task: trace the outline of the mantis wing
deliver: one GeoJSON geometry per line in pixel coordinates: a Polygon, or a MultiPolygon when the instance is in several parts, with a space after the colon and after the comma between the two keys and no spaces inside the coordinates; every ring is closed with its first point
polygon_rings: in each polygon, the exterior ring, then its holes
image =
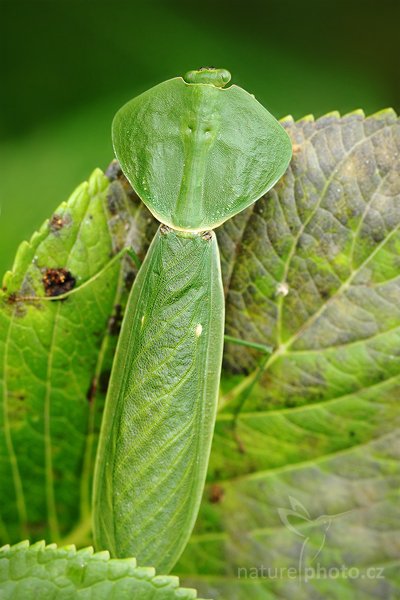
{"type": "Polygon", "coordinates": [[[224,304],[218,248],[215,234],[181,234],[162,226],[154,238],[131,292],[124,319],[114,363],[101,430],[94,485],[94,536],[97,549],[107,548],[114,557],[136,556],[141,564],[149,564],[166,573],[170,570],[184,549],[194,524],[202,495],[214,426],[223,348],[224,304]]]}

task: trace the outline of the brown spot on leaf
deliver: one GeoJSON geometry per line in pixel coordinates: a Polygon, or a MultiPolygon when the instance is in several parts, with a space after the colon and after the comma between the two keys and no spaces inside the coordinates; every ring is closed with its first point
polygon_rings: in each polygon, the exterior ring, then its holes
{"type": "Polygon", "coordinates": [[[210,241],[212,238],[212,231],[206,231],[202,233],[202,238],[206,241],[210,241]]]}
{"type": "Polygon", "coordinates": [[[122,170],[118,161],[117,160],[113,160],[109,165],[106,170],[105,173],[106,176],[110,181],[114,181],[120,179],[123,175],[122,170]]]}
{"type": "Polygon", "coordinates": [[[110,182],[118,181],[121,185],[127,195],[132,198],[137,198],[137,196],[125,175],[124,175],[119,163],[117,160],[113,160],[108,167],[105,172],[106,177],[108,178],[110,182]]]}
{"type": "Polygon", "coordinates": [[[26,393],[23,391],[8,391],[7,394],[10,398],[16,399],[20,401],[24,401],[26,398],[26,393]]]}
{"type": "Polygon", "coordinates": [[[69,271],[63,268],[59,268],[53,269],[49,268],[45,270],[42,280],[46,295],[50,297],[55,297],[64,294],[73,289],[76,283],[76,280],[69,271]]]}
{"type": "Polygon", "coordinates": [[[209,501],[214,504],[219,503],[223,500],[224,495],[224,491],[222,487],[218,484],[213,484],[210,489],[209,497],[209,501]]]}
{"type": "Polygon", "coordinates": [[[57,231],[61,230],[66,224],[66,220],[61,215],[55,214],[54,214],[50,220],[49,222],[49,226],[50,230],[54,232],[57,231]]]}
{"type": "Polygon", "coordinates": [[[100,374],[99,381],[99,388],[102,393],[106,393],[108,388],[109,380],[110,380],[111,372],[110,370],[105,370],[100,374]]]}
{"type": "Polygon", "coordinates": [[[15,303],[17,300],[17,295],[16,293],[12,293],[8,295],[7,299],[7,303],[11,305],[15,304],[15,303]]]}
{"type": "Polygon", "coordinates": [[[243,442],[235,430],[234,434],[234,438],[236,442],[237,446],[237,448],[240,454],[245,454],[246,452],[246,450],[243,442]]]}
{"type": "Polygon", "coordinates": [[[170,227],[164,224],[163,223],[160,227],[160,233],[163,235],[165,235],[171,232],[173,230],[170,227]]]}
{"type": "Polygon", "coordinates": [[[95,396],[97,389],[97,380],[94,376],[86,395],[88,401],[90,404],[93,400],[95,396]]]}
{"type": "Polygon", "coordinates": [[[129,270],[124,277],[125,288],[129,291],[131,288],[135,279],[135,273],[133,270],[129,270]]]}

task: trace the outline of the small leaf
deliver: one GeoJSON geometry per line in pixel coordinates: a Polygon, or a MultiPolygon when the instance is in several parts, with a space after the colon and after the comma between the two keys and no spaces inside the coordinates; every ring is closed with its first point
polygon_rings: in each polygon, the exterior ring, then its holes
{"type": "Polygon", "coordinates": [[[180,599],[187,600],[197,598],[196,590],[179,587],[179,578],[172,576],[157,576],[153,567],[137,567],[135,558],[119,559],[110,559],[108,552],[94,553],[92,546],[77,551],[74,546],[58,547],[54,544],[46,546],[44,541],[29,546],[29,542],[22,542],[13,546],[0,547],[0,597],[4,600],[35,600],[39,598],[51,598],[55,600],[75,600],[91,598],[98,600],[106,600],[110,599],[129,600],[136,598],[144,600],[167,600],[180,599]]]}
{"type": "Polygon", "coordinates": [[[147,227],[147,210],[128,196],[115,170],[107,178],[98,170],[61,205],[29,242],[23,242],[19,248],[12,271],[6,274],[0,296],[0,388],[2,408],[0,412],[0,479],[8,496],[2,495],[0,510],[0,538],[5,542],[12,542],[26,535],[33,539],[50,534],[56,541],[76,526],[81,533],[83,523],[86,527],[86,537],[90,532],[90,494],[94,459],[107,379],[117,336],[118,325],[131,281],[126,263],[121,271],[121,259],[117,259],[110,265],[111,257],[125,247],[128,237],[136,249],[138,240],[142,243],[147,227]],[[143,222],[141,234],[136,228],[143,222]]]}

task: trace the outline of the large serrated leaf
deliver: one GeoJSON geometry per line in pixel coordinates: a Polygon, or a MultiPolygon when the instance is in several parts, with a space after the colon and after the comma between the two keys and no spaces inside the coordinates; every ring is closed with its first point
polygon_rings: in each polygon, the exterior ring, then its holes
{"type": "Polygon", "coordinates": [[[131,600],[135,598],[142,600],[170,600],[179,599],[188,600],[197,598],[196,590],[179,587],[178,577],[156,575],[153,567],[138,567],[134,558],[124,559],[110,559],[108,552],[94,553],[91,547],[76,551],[74,546],[58,547],[54,544],[46,546],[42,541],[30,546],[28,542],[22,542],[11,547],[7,546],[0,548],[0,597],[4,600],[35,600],[39,598],[51,598],[55,600],[75,600],[93,598],[97,600],[131,600]]]}
{"type": "MultiPolygon", "coordinates": [[[[400,384],[399,330],[400,233],[399,121],[390,110],[365,119],[361,111],[341,118],[336,114],[284,123],[294,142],[294,158],[286,175],[269,195],[218,229],[227,304],[227,332],[250,341],[273,345],[276,349],[263,372],[257,372],[260,355],[241,346],[225,346],[225,388],[217,424],[207,486],[195,533],[177,569],[186,582],[215,597],[233,600],[281,598],[394,598],[400,586],[395,577],[399,519],[394,498],[399,485],[396,429],[400,384]],[[353,567],[360,569],[359,577],[318,577],[306,583],[298,581],[299,559],[306,538],[302,566],[353,567]],[[295,574],[268,575],[261,568],[295,568],[295,574]],[[367,567],[384,568],[384,576],[367,577],[367,567]],[[319,526],[329,516],[325,539],[319,526]],[[247,568],[247,576],[239,576],[238,568],[247,568]],[[317,559],[312,559],[323,544],[317,559]]],[[[152,223],[146,224],[147,212],[131,224],[131,236],[140,254],[147,248],[152,223]]],[[[17,448],[18,459],[26,460],[26,445],[17,448]]],[[[114,181],[115,188],[123,197],[122,184],[114,181]]],[[[70,484],[76,486],[77,474],[70,484]]]]}
{"type": "Polygon", "coordinates": [[[227,333],[276,347],[262,374],[256,372],[257,353],[229,343],[225,352],[226,369],[250,371],[250,376],[222,398],[209,471],[209,481],[196,531],[176,571],[192,585],[198,584],[202,593],[212,590],[217,598],[387,598],[400,592],[394,569],[399,558],[398,539],[399,440],[400,358],[400,123],[392,111],[386,111],[365,119],[361,111],[341,118],[335,113],[315,121],[309,117],[297,123],[285,122],[294,143],[294,158],[286,175],[264,200],[219,231],[227,286],[227,333]],[[299,583],[299,571],[307,567],[344,568],[339,577],[321,575],[299,583]],[[352,567],[359,569],[358,576],[345,574],[352,567]],[[370,567],[380,570],[367,574],[370,567]]]}

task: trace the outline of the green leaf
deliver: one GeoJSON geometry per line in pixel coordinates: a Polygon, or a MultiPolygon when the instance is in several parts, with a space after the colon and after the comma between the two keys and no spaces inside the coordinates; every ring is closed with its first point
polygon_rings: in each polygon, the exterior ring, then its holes
{"type": "Polygon", "coordinates": [[[394,112],[387,110],[366,119],[360,111],[340,118],[336,113],[318,119],[306,118],[296,123],[284,121],[295,145],[293,161],[287,174],[267,197],[219,231],[227,293],[227,334],[276,347],[262,374],[255,369],[260,359],[254,351],[230,344],[225,349],[225,370],[250,373],[222,397],[203,504],[195,532],[176,570],[190,585],[197,585],[203,594],[212,589],[217,598],[361,598],[394,597],[399,593],[397,540],[399,535],[399,485],[400,309],[400,126],[394,112]],[[305,584],[297,579],[304,540],[303,567],[359,568],[359,577],[316,577],[305,584]],[[383,578],[368,576],[367,568],[382,568],[383,578]],[[292,577],[286,572],[276,575],[274,568],[293,568],[292,577]],[[323,530],[323,515],[328,515],[329,529],[323,530]],[[269,578],[261,567],[273,569],[269,578]]]}
{"type": "Polygon", "coordinates": [[[2,407],[0,414],[0,479],[7,496],[3,492],[0,510],[0,537],[5,542],[14,542],[24,536],[36,539],[47,534],[57,541],[76,525],[82,537],[90,531],[90,496],[94,456],[103,403],[102,390],[106,385],[116,339],[115,330],[130,279],[125,286],[128,266],[121,269],[121,259],[110,260],[131,237],[135,248],[135,229],[142,221],[147,222],[147,211],[130,200],[118,181],[111,182],[97,169],[86,183],[82,184],[29,241],[21,244],[12,271],[6,274],[0,294],[0,388],[2,407]],[[57,296],[64,292],[70,297],[57,296]]]}
{"type": "Polygon", "coordinates": [[[45,597],[60,600],[88,599],[105,600],[109,599],[128,600],[135,598],[154,600],[192,599],[197,597],[195,589],[181,588],[177,577],[169,576],[156,576],[155,571],[152,567],[137,567],[135,558],[121,559],[110,559],[108,552],[94,553],[91,547],[77,551],[73,545],[58,548],[55,544],[46,545],[43,541],[30,546],[28,542],[22,542],[11,547],[7,545],[0,549],[0,595],[3,600],[34,600],[45,597]]]}
{"type": "MultiPolygon", "coordinates": [[[[261,355],[242,346],[226,345],[223,390],[205,493],[196,530],[176,570],[188,585],[197,587],[203,595],[238,600],[280,598],[395,598],[400,586],[396,580],[398,525],[396,494],[399,486],[397,430],[400,369],[399,342],[400,227],[399,122],[391,110],[366,118],[360,111],[343,117],[333,114],[318,119],[306,118],[294,124],[289,118],[284,123],[295,144],[293,161],[286,175],[264,199],[217,230],[227,299],[227,333],[277,348],[263,372],[256,371],[261,355]],[[317,578],[301,583],[287,575],[267,578],[261,567],[297,568],[304,537],[310,540],[304,554],[305,565],[359,567],[360,577],[317,578]],[[298,515],[286,517],[305,537],[290,531],[280,517],[292,509],[298,515]],[[333,515],[324,541],[319,527],[321,515],[333,515]],[[367,567],[383,568],[384,579],[365,577],[367,567]],[[239,567],[246,567],[248,577],[237,578],[239,567]],[[319,557],[311,561],[323,541],[319,557]]],[[[131,223],[128,235],[142,257],[155,228],[144,208],[131,223]]],[[[21,443],[15,445],[18,462],[26,463],[32,451],[31,430],[27,426],[21,443]]],[[[112,183],[111,206],[117,196],[124,206],[126,185],[120,178],[112,183]]],[[[31,487],[23,488],[28,505],[35,505],[36,495],[43,493],[31,478],[31,487]]],[[[15,496],[7,478],[10,498],[1,501],[13,524],[15,496]]],[[[70,477],[69,493],[75,494],[80,471],[70,477]]],[[[14,387],[18,384],[18,370],[7,374],[14,387]]],[[[20,538],[19,529],[10,526],[10,540],[20,538]]],[[[5,472],[9,458],[1,451],[1,467],[5,472]]],[[[27,365],[35,366],[32,352],[27,365]]],[[[137,206],[133,195],[128,195],[133,207],[137,206]]],[[[23,469],[28,478],[32,464],[23,469]]]]}

